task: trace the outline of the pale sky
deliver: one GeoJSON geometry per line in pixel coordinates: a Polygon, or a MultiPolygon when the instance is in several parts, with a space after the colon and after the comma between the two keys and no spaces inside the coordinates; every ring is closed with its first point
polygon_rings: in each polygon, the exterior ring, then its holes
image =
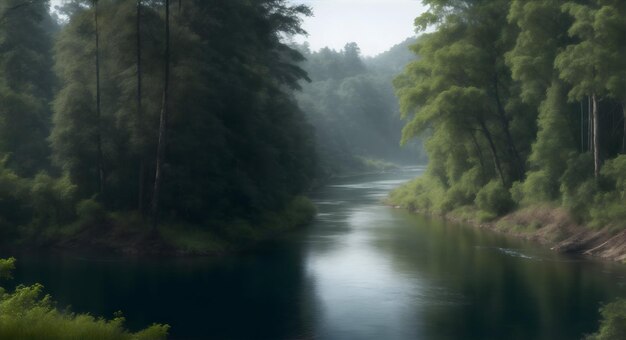
{"type": "Polygon", "coordinates": [[[314,51],[326,46],[338,50],[342,48],[347,42],[355,42],[360,46],[363,56],[373,56],[387,50],[394,45],[401,42],[407,38],[415,35],[413,23],[414,19],[427,9],[419,0],[292,0],[293,3],[309,5],[313,9],[314,17],[305,18],[303,25],[304,29],[308,31],[309,36],[305,38],[301,37],[295,40],[299,42],[308,41],[314,51]]]}
{"type": "MultiPolygon", "coordinates": [[[[419,0],[289,0],[293,3],[309,5],[313,10],[315,16],[304,19],[303,26],[309,33],[309,37],[297,37],[295,41],[300,42],[308,41],[313,51],[327,46],[333,49],[340,50],[347,42],[355,42],[360,46],[363,56],[373,56],[387,50],[394,45],[401,42],[407,38],[415,35],[413,23],[414,19],[426,9],[419,0]]],[[[59,4],[61,0],[51,0],[52,6],[59,4]]]]}

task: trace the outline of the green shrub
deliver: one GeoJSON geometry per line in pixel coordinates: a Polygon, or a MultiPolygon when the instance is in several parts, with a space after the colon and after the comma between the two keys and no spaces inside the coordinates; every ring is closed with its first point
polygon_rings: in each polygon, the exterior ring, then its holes
{"type": "Polygon", "coordinates": [[[11,170],[5,166],[6,158],[0,160],[0,237],[6,238],[13,232],[20,226],[28,224],[32,216],[32,210],[29,205],[30,199],[28,181],[19,177],[11,170]]]}
{"type": "Polygon", "coordinates": [[[601,171],[601,175],[610,182],[615,189],[619,196],[622,200],[626,200],[626,155],[621,155],[616,158],[606,162],[603,167],[601,171]]]}
{"type": "MultiPolygon", "coordinates": [[[[593,179],[593,159],[591,153],[584,153],[571,158],[568,162],[566,170],[560,180],[561,183],[560,190],[562,197],[563,205],[571,209],[575,209],[579,202],[579,196],[581,192],[588,191],[592,189],[589,181],[593,179]],[[581,191],[581,186],[586,183],[586,187],[581,191]]],[[[587,204],[593,195],[585,198],[587,204]]]]}
{"type": "Polygon", "coordinates": [[[31,202],[34,213],[34,222],[42,227],[57,226],[70,222],[75,217],[74,213],[76,186],[72,184],[68,176],[65,176],[57,179],[50,177],[47,173],[41,172],[31,181],[30,190],[31,202]]]}
{"type": "Polygon", "coordinates": [[[602,317],[599,332],[586,337],[586,340],[607,340],[626,339],[626,299],[620,299],[601,307],[600,312],[602,317]]]}
{"type": "Polygon", "coordinates": [[[15,268],[15,264],[16,260],[15,258],[11,258],[7,259],[0,259],[0,279],[11,279],[12,277],[12,272],[15,268]]]}
{"type": "Polygon", "coordinates": [[[525,180],[520,187],[522,196],[521,200],[519,204],[523,205],[539,203],[552,201],[558,198],[559,194],[559,188],[557,183],[552,179],[547,170],[530,171],[525,180]]]}
{"type": "Polygon", "coordinates": [[[96,224],[101,222],[106,219],[107,213],[104,207],[98,202],[94,198],[81,200],[76,207],[76,211],[78,218],[80,224],[96,224]]]}
{"type": "Polygon", "coordinates": [[[485,212],[497,215],[501,215],[509,211],[514,206],[509,192],[498,180],[492,180],[477,193],[475,203],[478,208],[485,212]]]}
{"type": "MultiPolygon", "coordinates": [[[[111,320],[96,318],[88,314],[77,314],[67,311],[63,312],[57,309],[51,297],[43,294],[43,285],[35,284],[31,286],[18,286],[13,293],[8,293],[0,287],[0,339],[51,340],[73,339],[118,340],[158,340],[167,338],[169,327],[168,325],[155,324],[137,333],[132,333],[124,328],[124,319],[120,314],[111,320]]],[[[14,267],[14,259],[0,260],[0,271],[6,277],[14,267]]]]}
{"type": "Polygon", "coordinates": [[[621,229],[626,228],[626,203],[617,192],[613,191],[614,192],[602,193],[596,194],[589,209],[589,225],[596,228],[607,227],[614,229],[621,229]]]}

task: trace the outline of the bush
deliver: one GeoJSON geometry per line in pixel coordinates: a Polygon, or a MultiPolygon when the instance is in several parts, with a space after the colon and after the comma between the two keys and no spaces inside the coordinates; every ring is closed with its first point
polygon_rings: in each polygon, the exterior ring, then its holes
{"type": "Polygon", "coordinates": [[[626,155],[621,155],[616,158],[606,162],[604,166],[601,171],[601,175],[610,182],[617,193],[622,200],[626,200],[626,155]]]}
{"type": "Polygon", "coordinates": [[[79,224],[96,224],[100,223],[105,220],[107,215],[106,211],[102,205],[93,198],[81,200],[76,207],[76,211],[78,218],[79,224]]]}
{"type": "Polygon", "coordinates": [[[483,211],[497,215],[501,215],[509,211],[514,206],[509,192],[498,180],[492,180],[478,192],[475,201],[476,206],[483,211]]]}
{"type": "Polygon", "coordinates": [[[30,198],[29,195],[28,181],[19,177],[11,170],[5,167],[6,159],[0,159],[0,238],[7,238],[9,233],[14,232],[18,227],[29,223],[32,216],[32,210],[29,205],[30,198]]]}
{"type": "Polygon", "coordinates": [[[626,299],[621,299],[603,306],[600,310],[602,317],[599,332],[586,337],[586,340],[605,340],[626,339],[626,299]]]}
{"type": "MultiPolygon", "coordinates": [[[[562,197],[563,205],[571,209],[575,209],[580,201],[579,196],[581,192],[592,190],[591,184],[589,184],[589,180],[593,180],[593,159],[591,153],[584,153],[571,158],[568,162],[567,168],[560,180],[561,183],[560,190],[562,197]],[[581,191],[581,185],[585,185],[588,186],[581,191]]],[[[588,203],[592,196],[585,197],[585,201],[588,203]]]]}
{"type": "Polygon", "coordinates": [[[41,227],[56,226],[71,222],[74,217],[74,213],[76,186],[72,183],[67,175],[58,179],[53,178],[44,172],[35,176],[31,183],[30,188],[31,203],[34,211],[34,222],[41,227]]]}
{"type": "Polygon", "coordinates": [[[557,184],[552,179],[546,170],[530,171],[525,180],[517,190],[521,190],[521,201],[518,193],[515,198],[515,201],[521,205],[525,205],[546,202],[552,201],[558,198],[559,194],[559,189],[557,184]]]}
{"type": "MultiPolygon", "coordinates": [[[[40,339],[55,340],[60,339],[144,340],[153,340],[166,339],[169,329],[168,325],[155,324],[137,333],[130,332],[124,328],[124,318],[119,314],[112,320],[106,320],[102,318],[96,318],[88,314],[77,314],[69,312],[61,312],[55,306],[50,296],[43,294],[43,286],[39,284],[29,286],[18,286],[13,293],[8,293],[0,287],[0,339],[40,339]]],[[[8,275],[14,267],[15,259],[0,260],[0,273],[8,275]]]]}
{"type": "Polygon", "coordinates": [[[15,258],[11,258],[7,259],[0,259],[0,279],[11,279],[12,277],[12,272],[15,268],[15,264],[16,260],[15,258]]]}

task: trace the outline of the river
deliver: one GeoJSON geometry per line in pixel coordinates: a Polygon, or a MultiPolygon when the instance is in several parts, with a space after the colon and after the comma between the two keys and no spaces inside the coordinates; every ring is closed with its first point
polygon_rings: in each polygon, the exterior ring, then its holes
{"type": "Polygon", "coordinates": [[[495,233],[418,216],[382,205],[380,201],[393,188],[422,172],[421,168],[409,168],[396,172],[339,179],[311,194],[319,212],[312,226],[263,245],[253,252],[225,258],[142,259],[64,254],[19,254],[15,281],[27,284],[41,282],[61,306],[71,305],[74,311],[110,317],[118,310],[124,311],[129,328],[136,329],[154,322],[170,323],[172,339],[336,339],[340,340],[449,339],[577,339],[597,329],[600,303],[626,296],[626,266],[553,253],[536,244],[508,238],[495,233]]]}

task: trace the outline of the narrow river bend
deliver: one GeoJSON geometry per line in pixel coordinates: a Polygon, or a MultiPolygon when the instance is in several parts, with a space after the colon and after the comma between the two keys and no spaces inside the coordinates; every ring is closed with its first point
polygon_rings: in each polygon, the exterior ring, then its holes
{"type": "Polygon", "coordinates": [[[94,256],[14,254],[19,260],[15,281],[27,284],[41,281],[61,306],[71,305],[73,310],[111,317],[115,311],[122,310],[131,328],[135,329],[153,322],[170,323],[173,339],[333,339],[341,340],[448,339],[576,339],[597,329],[599,304],[626,295],[626,266],[553,253],[535,244],[510,239],[494,233],[417,216],[381,205],[380,201],[393,188],[422,172],[418,167],[392,173],[360,176],[338,180],[312,194],[320,212],[311,227],[267,244],[253,253],[225,259],[184,259],[152,260],[94,256]]]}

